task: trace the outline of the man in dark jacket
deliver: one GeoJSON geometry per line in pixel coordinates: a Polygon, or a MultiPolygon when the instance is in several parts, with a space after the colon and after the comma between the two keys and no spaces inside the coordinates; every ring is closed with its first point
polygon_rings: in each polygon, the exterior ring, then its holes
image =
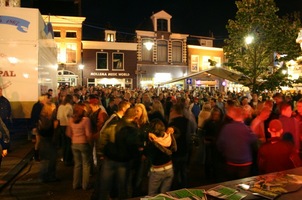
{"type": "Polygon", "coordinates": [[[187,179],[187,167],[189,156],[190,131],[189,128],[189,119],[187,119],[184,115],[184,105],[180,103],[176,103],[171,109],[170,117],[171,121],[168,126],[169,127],[173,127],[174,129],[174,135],[176,140],[177,146],[177,151],[173,153],[172,157],[174,172],[174,179],[172,187],[172,189],[178,189],[187,187],[188,180],[187,179]]]}
{"type": "Polygon", "coordinates": [[[104,146],[104,156],[105,158],[101,169],[101,173],[100,194],[99,199],[109,199],[109,194],[115,184],[117,188],[117,195],[119,199],[125,199],[129,197],[127,193],[127,178],[132,175],[127,173],[131,170],[131,166],[133,159],[137,157],[139,153],[138,129],[135,123],[136,116],[136,112],[134,108],[129,108],[126,112],[122,119],[109,126],[105,131],[111,131],[111,134],[106,134],[113,136],[108,143],[104,146]],[[113,180],[115,176],[118,180],[113,180]]]}

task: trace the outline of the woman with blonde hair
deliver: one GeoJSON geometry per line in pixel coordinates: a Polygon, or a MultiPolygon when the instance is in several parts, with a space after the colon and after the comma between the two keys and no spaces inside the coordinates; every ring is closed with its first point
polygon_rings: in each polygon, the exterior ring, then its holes
{"type": "Polygon", "coordinates": [[[139,135],[140,151],[141,153],[139,157],[134,161],[133,169],[133,180],[134,178],[133,192],[134,192],[132,196],[142,196],[147,194],[147,190],[146,185],[146,179],[148,179],[148,175],[150,164],[148,158],[147,160],[145,156],[143,156],[143,151],[146,146],[148,139],[149,129],[150,131],[149,123],[148,114],[144,104],[140,103],[136,104],[135,104],[134,108],[136,112],[136,122],[139,129],[139,135]]]}
{"type": "Polygon", "coordinates": [[[136,120],[138,127],[139,125],[139,128],[149,123],[148,115],[145,105],[141,103],[137,103],[134,108],[135,108],[137,115],[137,122],[136,120]]]}
{"type": "Polygon", "coordinates": [[[212,110],[210,103],[204,103],[203,107],[202,105],[202,110],[200,112],[198,116],[198,129],[202,129],[204,125],[204,122],[208,119],[210,118],[211,112],[211,108],[212,110]]]}

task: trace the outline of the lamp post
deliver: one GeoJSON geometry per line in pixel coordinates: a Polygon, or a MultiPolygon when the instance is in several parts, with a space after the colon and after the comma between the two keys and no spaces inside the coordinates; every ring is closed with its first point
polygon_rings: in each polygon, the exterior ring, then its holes
{"type": "Polygon", "coordinates": [[[84,85],[83,76],[83,71],[85,66],[82,64],[81,65],[80,63],[79,68],[81,71],[81,85],[83,86],[84,85]]]}
{"type": "Polygon", "coordinates": [[[252,43],[254,39],[254,37],[250,35],[249,34],[246,38],[245,36],[245,41],[246,45],[248,45],[252,43]]]}

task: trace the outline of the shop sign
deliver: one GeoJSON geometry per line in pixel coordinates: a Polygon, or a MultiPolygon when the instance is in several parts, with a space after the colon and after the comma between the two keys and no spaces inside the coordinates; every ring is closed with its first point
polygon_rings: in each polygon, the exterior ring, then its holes
{"type": "Polygon", "coordinates": [[[91,72],[91,74],[89,75],[94,76],[111,76],[122,77],[126,77],[130,76],[130,73],[113,73],[99,72],[91,72]]]}

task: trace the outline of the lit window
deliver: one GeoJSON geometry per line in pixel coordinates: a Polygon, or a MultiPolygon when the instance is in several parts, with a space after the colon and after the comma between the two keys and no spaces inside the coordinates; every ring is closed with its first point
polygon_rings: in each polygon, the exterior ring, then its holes
{"type": "Polygon", "coordinates": [[[106,39],[106,41],[110,42],[114,42],[114,34],[110,33],[108,33],[106,39]]]}
{"type": "Polygon", "coordinates": [[[115,70],[124,70],[124,54],[122,53],[113,53],[113,60],[112,69],[115,70]]]}
{"type": "Polygon", "coordinates": [[[77,45],[73,43],[70,43],[66,44],[66,63],[76,63],[76,57],[77,49],[77,45]]]}
{"type": "Polygon", "coordinates": [[[96,60],[97,58],[97,62],[96,69],[99,70],[107,70],[108,68],[108,54],[106,53],[101,52],[97,52],[97,53],[96,57],[97,56],[96,60]]]}
{"type": "Polygon", "coordinates": [[[147,45],[144,45],[149,43],[152,44],[153,42],[153,40],[151,39],[142,39],[142,61],[152,61],[153,51],[153,47],[152,45],[150,49],[147,48],[147,45]]]}
{"type": "Polygon", "coordinates": [[[202,70],[205,70],[209,68],[210,66],[210,61],[209,63],[210,56],[203,56],[202,59],[202,70]]]}
{"type": "Polygon", "coordinates": [[[65,63],[66,61],[67,60],[62,58],[62,54],[61,43],[56,43],[57,45],[57,59],[58,63],[65,63]]]}

